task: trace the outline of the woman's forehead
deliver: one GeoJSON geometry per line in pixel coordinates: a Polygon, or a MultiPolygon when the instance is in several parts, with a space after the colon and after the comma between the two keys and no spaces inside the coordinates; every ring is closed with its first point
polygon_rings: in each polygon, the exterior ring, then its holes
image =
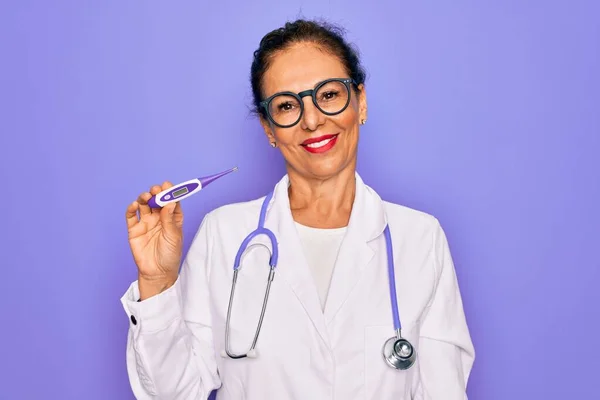
{"type": "Polygon", "coordinates": [[[286,91],[299,92],[313,87],[319,82],[329,78],[338,78],[347,76],[344,66],[338,58],[330,52],[317,47],[311,44],[297,44],[292,47],[277,53],[272,59],[269,67],[263,77],[263,89],[266,96],[281,91],[286,91]]]}

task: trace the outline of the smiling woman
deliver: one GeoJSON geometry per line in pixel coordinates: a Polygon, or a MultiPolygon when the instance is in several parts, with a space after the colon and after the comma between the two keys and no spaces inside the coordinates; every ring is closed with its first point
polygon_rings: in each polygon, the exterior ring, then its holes
{"type": "MultiPolygon", "coordinates": [[[[360,63],[358,52],[345,42],[341,30],[335,27],[306,21],[296,21],[265,36],[255,56],[251,71],[255,106],[268,140],[280,149],[288,166],[288,174],[292,182],[291,191],[292,209],[301,214],[307,203],[313,203],[313,198],[320,198],[332,185],[353,179],[356,161],[359,125],[367,120],[366,91],[364,85],[365,73],[360,63]],[[315,187],[315,183],[322,188],[320,192],[298,197],[298,203],[293,192],[296,188],[305,193],[315,187]],[[321,186],[324,178],[328,182],[325,187],[321,186]]],[[[341,203],[314,209],[321,210],[319,214],[310,213],[311,218],[301,218],[307,225],[324,228],[333,228],[347,225],[353,194],[346,191],[342,196],[335,196],[341,203]],[[345,206],[343,211],[336,213],[340,205],[345,206]]]]}
{"type": "Polygon", "coordinates": [[[161,209],[150,209],[147,203],[151,196],[173,185],[168,182],[152,187],[127,208],[129,243],[138,269],[138,278],[121,299],[131,323],[128,336],[127,363],[131,386],[138,399],[206,399],[216,388],[220,399],[276,399],[299,398],[465,400],[468,379],[475,357],[452,259],[444,232],[434,216],[383,200],[363,181],[356,170],[360,125],[367,121],[365,77],[357,53],[343,38],[341,30],[320,22],[297,20],[266,35],[255,52],[251,72],[255,109],[270,144],[281,152],[288,170],[271,192],[258,199],[219,207],[206,215],[185,258],[181,255],[183,214],[180,203],[170,204],[161,209]],[[268,251],[249,251],[254,244],[268,251]]]}

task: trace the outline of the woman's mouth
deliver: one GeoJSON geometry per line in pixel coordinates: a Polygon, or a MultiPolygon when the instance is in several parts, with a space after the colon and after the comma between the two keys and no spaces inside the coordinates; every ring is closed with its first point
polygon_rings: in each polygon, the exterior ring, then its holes
{"type": "Polygon", "coordinates": [[[333,148],[336,143],[338,134],[334,134],[332,135],[326,135],[318,137],[305,140],[301,145],[304,149],[311,153],[323,153],[333,148]]]}

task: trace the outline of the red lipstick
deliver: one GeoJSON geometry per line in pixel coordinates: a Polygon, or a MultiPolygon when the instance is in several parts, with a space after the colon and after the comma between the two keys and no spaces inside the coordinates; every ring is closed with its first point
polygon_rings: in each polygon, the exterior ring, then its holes
{"type": "Polygon", "coordinates": [[[307,139],[301,144],[304,149],[311,153],[323,153],[333,148],[336,143],[338,134],[333,134],[329,135],[324,135],[319,137],[311,138],[307,139]]]}

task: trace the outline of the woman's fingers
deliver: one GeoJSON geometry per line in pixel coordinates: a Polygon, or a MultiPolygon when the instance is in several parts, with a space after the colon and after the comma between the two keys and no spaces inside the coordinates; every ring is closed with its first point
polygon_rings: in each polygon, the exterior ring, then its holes
{"type": "Polygon", "coordinates": [[[126,213],[126,220],[128,229],[130,229],[134,227],[138,222],[138,217],[137,212],[139,208],[139,204],[137,201],[133,201],[127,208],[126,213]]]}
{"type": "MultiPolygon", "coordinates": [[[[151,196],[154,196],[161,192],[163,189],[158,185],[154,185],[150,188],[150,192],[151,196]]],[[[150,209],[152,213],[158,213],[160,212],[160,208],[154,208],[150,209]]]]}
{"type": "Polygon", "coordinates": [[[170,182],[168,181],[164,181],[166,182],[163,182],[160,188],[161,192],[163,190],[165,190],[173,186],[174,185],[170,182]]]}
{"type": "Polygon", "coordinates": [[[181,216],[183,212],[182,211],[181,202],[176,202],[175,205],[173,213],[174,216],[177,217],[181,216]]]}
{"type": "Polygon", "coordinates": [[[148,201],[152,196],[152,194],[148,192],[143,192],[145,193],[140,194],[137,200],[139,212],[140,212],[140,217],[147,215],[151,213],[151,210],[147,203],[148,203],[148,201]]]}
{"type": "MultiPolygon", "coordinates": [[[[167,209],[166,215],[172,215],[174,210],[176,210],[178,205],[179,205],[179,201],[175,203],[171,203],[164,207],[165,208],[167,209]]],[[[169,181],[164,181],[160,187],[160,191],[163,191],[173,187],[173,184],[169,181]]],[[[162,217],[162,212],[161,215],[162,217]]]]}
{"type": "MultiPolygon", "coordinates": [[[[171,231],[173,224],[173,214],[179,203],[180,202],[170,203],[165,206],[161,209],[160,216],[161,221],[167,230],[171,231]]],[[[161,184],[160,190],[162,191],[170,188],[174,185],[170,181],[166,181],[161,184]]]]}
{"type": "Polygon", "coordinates": [[[139,217],[141,218],[147,215],[155,214],[159,214],[163,223],[172,223],[173,214],[182,214],[181,205],[180,207],[179,202],[165,206],[165,212],[161,213],[162,208],[150,208],[148,202],[152,196],[155,196],[161,192],[173,186],[172,182],[166,181],[159,185],[155,185],[151,186],[148,192],[141,193],[138,197],[137,200],[130,204],[127,209],[126,216],[128,228],[132,228],[138,221],[136,214],[139,210],[139,217]]]}
{"type": "Polygon", "coordinates": [[[138,201],[134,201],[127,207],[126,214],[126,220],[128,231],[128,235],[130,240],[141,236],[148,232],[148,228],[147,223],[144,222],[137,214],[140,209],[140,205],[138,201]]]}

